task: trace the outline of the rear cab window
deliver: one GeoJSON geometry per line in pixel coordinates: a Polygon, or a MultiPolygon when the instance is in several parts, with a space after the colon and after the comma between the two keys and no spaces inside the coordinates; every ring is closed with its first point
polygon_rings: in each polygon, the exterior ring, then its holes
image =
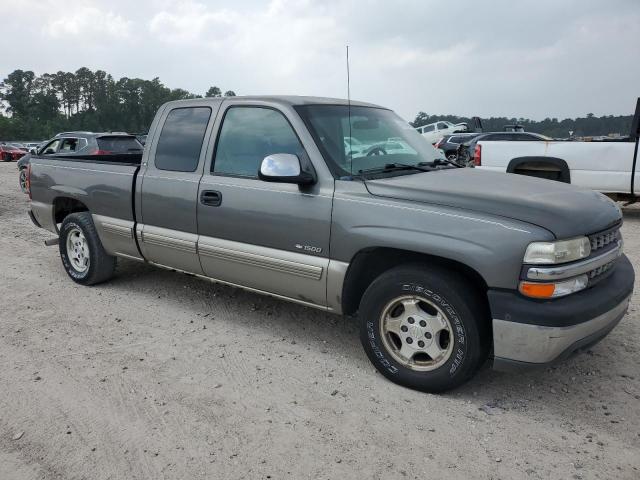
{"type": "Polygon", "coordinates": [[[103,136],[96,139],[99,150],[111,153],[137,153],[141,152],[143,148],[136,138],[132,136],[103,136]]]}

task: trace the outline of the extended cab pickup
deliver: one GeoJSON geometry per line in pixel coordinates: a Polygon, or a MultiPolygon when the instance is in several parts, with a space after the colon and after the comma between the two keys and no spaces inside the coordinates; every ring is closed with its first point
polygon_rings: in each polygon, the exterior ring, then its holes
{"type": "Polygon", "coordinates": [[[602,339],[625,315],[634,283],[634,270],[622,251],[621,210],[602,194],[557,182],[451,166],[420,134],[389,110],[369,104],[310,97],[237,97],[186,100],[163,104],[153,121],[143,155],[31,159],[28,178],[33,223],[56,233],[63,267],[74,282],[90,285],[112,278],[118,257],[146,262],[340,314],[358,314],[364,350],[379,371],[396,383],[427,391],[443,391],[468,381],[490,355],[496,368],[545,365],[602,339]],[[355,154],[345,137],[377,147],[355,154]],[[384,150],[389,138],[402,145],[402,149],[384,150]]]}

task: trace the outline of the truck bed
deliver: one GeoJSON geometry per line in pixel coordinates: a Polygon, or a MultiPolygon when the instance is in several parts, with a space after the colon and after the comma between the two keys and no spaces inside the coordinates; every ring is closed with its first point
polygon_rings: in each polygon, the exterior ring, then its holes
{"type": "Polygon", "coordinates": [[[56,205],[63,197],[65,202],[78,202],[78,206],[83,206],[94,215],[113,216],[116,212],[119,219],[131,222],[135,221],[133,196],[136,177],[140,167],[141,155],[126,154],[83,157],[31,157],[31,184],[32,208],[35,218],[42,227],[54,232],[57,231],[56,205]]]}

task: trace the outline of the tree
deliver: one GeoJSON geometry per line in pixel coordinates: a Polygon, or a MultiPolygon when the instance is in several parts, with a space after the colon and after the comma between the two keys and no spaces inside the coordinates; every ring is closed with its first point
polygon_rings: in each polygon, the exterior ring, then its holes
{"type": "Polygon", "coordinates": [[[231,97],[236,96],[235,92],[231,90],[229,90],[224,93],[225,98],[226,97],[231,97]]]}
{"type": "Polygon", "coordinates": [[[14,70],[0,85],[0,99],[8,103],[7,111],[13,115],[19,117],[25,117],[28,113],[30,103],[32,99],[33,91],[33,85],[35,76],[33,71],[14,70]]]}
{"type": "Polygon", "coordinates": [[[205,94],[205,97],[221,97],[222,93],[220,88],[216,86],[213,86],[209,88],[205,94]]]}

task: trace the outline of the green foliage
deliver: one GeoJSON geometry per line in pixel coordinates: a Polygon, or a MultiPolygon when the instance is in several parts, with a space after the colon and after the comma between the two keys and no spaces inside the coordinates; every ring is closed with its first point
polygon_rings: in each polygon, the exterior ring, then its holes
{"type": "MultiPolygon", "coordinates": [[[[0,100],[6,115],[0,114],[0,139],[36,140],[49,138],[58,132],[76,130],[146,132],[158,108],[167,101],[201,97],[182,89],[171,89],[163,85],[157,77],[151,80],[124,77],[117,80],[103,70],[94,71],[83,67],[74,72],[59,72],[37,76],[31,71],[16,70],[8,75],[0,85],[0,100]]],[[[217,87],[210,87],[205,96],[222,96],[222,91],[217,87]]],[[[235,95],[234,91],[226,91],[225,96],[235,95]]]]}
{"type": "Polygon", "coordinates": [[[211,86],[207,91],[205,95],[205,97],[218,97],[222,96],[222,93],[220,88],[216,86],[211,86]]]}
{"type": "MultiPolygon", "coordinates": [[[[521,124],[526,131],[538,133],[555,138],[568,138],[571,131],[575,137],[592,136],[603,136],[612,133],[617,133],[627,136],[630,132],[633,115],[621,116],[607,115],[609,116],[596,117],[592,112],[586,116],[573,119],[565,119],[560,121],[556,118],[546,118],[542,121],[538,121],[521,118],[493,117],[489,118],[482,118],[483,131],[487,132],[494,131],[503,131],[504,126],[510,124],[521,124]]],[[[472,131],[475,124],[471,118],[452,115],[431,115],[420,111],[411,125],[417,127],[432,123],[441,120],[454,123],[466,122],[472,131]]]]}

